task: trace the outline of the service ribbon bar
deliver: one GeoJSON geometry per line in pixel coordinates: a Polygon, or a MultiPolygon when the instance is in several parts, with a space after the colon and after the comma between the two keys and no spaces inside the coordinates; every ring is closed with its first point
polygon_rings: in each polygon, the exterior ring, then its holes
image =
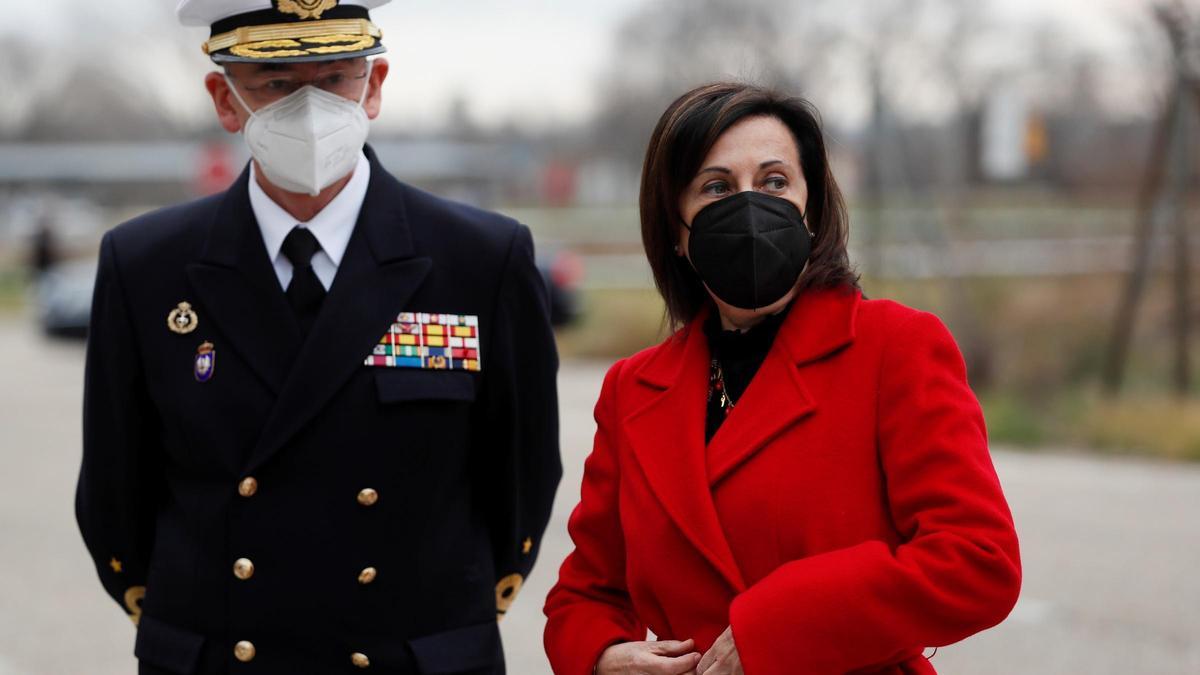
{"type": "Polygon", "coordinates": [[[412,368],[435,370],[460,370],[476,372],[481,370],[478,317],[473,315],[439,314],[406,312],[400,314],[365,361],[365,365],[375,367],[412,368]]]}

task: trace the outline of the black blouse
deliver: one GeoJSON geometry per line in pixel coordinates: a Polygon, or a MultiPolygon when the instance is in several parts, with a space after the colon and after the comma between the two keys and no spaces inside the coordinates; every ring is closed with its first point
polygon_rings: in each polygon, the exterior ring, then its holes
{"type": "Polygon", "coordinates": [[[768,316],[747,331],[727,330],[722,329],[719,315],[715,311],[705,323],[704,329],[711,353],[710,376],[706,414],[706,442],[710,441],[720,427],[726,417],[737,404],[764,360],[787,314],[788,308],[776,314],[768,316]]]}

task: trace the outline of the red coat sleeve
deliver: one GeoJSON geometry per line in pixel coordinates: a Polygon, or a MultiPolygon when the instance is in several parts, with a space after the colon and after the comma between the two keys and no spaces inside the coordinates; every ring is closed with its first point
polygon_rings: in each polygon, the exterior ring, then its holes
{"type": "Polygon", "coordinates": [[[590,675],[601,653],[612,644],[645,639],[646,630],[634,613],[625,582],[625,548],[618,507],[619,468],[616,453],[616,383],[623,362],[618,362],[608,371],[595,412],[597,427],[593,451],[586,461],[580,501],[569,520],[568,529],[576,548],[563,562],[558,582],[548,595],[544,611],[548,619],[544,636],[546,650],[554,672],[559,675],[590,675]]]}
{"type": "Polygon", "coordinates": [[[953,643],[1004,620],[1017,600],[1021,579],[1018,546],[1011,515],[990,459],[982,413],[967,383],[964,362],[949,332],[935,316],[923,312],[903,322],[888,338],[878,377],[878,453],[886,477],[887,505],[904,543],[894,548],[879,540],[786,563],[733,600],[731,611],[732,632],[747,675],[841,673],[892,662],[923,648],[953,643]]]}

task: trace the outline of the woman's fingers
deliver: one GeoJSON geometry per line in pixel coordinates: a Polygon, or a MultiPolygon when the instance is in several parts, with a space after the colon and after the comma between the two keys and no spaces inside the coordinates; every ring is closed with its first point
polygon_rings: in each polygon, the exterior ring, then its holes
{"type": "MultiPolygon", "coordinates": [[[[705,675],[719,660],[724,661],[724,657],[733,650],[733,643],[731,630],[727,628],[716,640],[710,649],[703,655],[696,668],[697,675],[705,675]]],[[[722,671],[719,668],[713,671],[713,675],[722,671]]]]}
{"type": "Polygon", "coordinates": [[[652,653],[664,656],[677,656],[684,655],[694,650],[695,644],[693,639],[688,639],[683,641],[669,640],[656,641],[648,643],[652,653]]]}
{"type": "Polygon", "coordinates": [[[695,673],[697,664],[700,660],[701,656],[698,652],[691,652],[680,656],[674,657],[659,657],[662,661],[663,671],[664,675],[691,675],[695,673]]]}
{"type": "Polygon", "coordinates": [[[702,656],[694,650],[695,642],[690,639],[685,641],[667,641],[624,643],[614,645],[603,652],[598,662],[596,671],[598,675],[629,675],[635,673],[641,675],[696,675],[696,666],[702,656]]]}

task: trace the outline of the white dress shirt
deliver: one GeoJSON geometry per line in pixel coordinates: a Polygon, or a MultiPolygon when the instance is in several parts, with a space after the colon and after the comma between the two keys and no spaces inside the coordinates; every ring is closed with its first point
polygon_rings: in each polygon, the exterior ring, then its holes
{"type": "Polygon", "coordinates": [[[293,274],[293,265],[281,251],[283,243],[289,232],[297,225],[310,230],[322,248],[314,255],[312,261],[313,271],[327,291],[331,286],[359,216],[366,194],[370,177],[370,163],[361,152],[351,178],[335,198],[308,222],[299,222],[266,194],[258,183],[256,170],[252,161],[249,185],[249,196],[252,209],[259,226],[266,249],[282,288],[286,291],[293,274]]]}

